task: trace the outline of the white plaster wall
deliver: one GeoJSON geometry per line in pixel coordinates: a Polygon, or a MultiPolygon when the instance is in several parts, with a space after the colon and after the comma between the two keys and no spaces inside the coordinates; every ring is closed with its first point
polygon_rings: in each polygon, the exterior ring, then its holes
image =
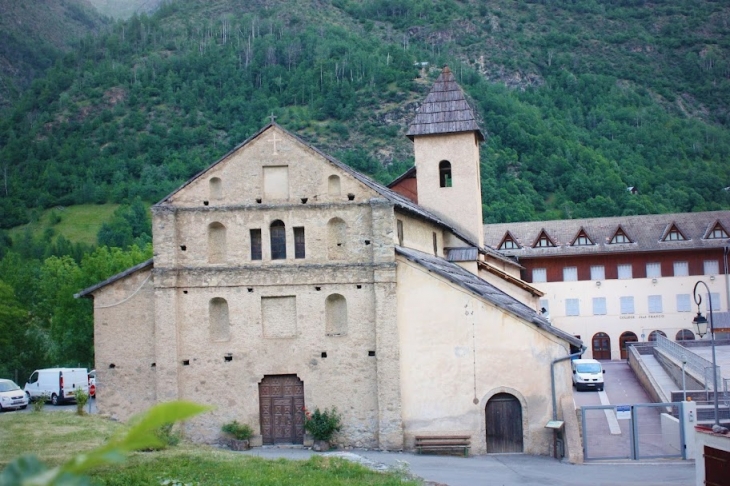
{"type": "MultiPolygon", "coordinates": [[[[511,393],[523,403],[524,452],[534,454],[549,454],[553,435],[543,427],[552,417],[550,367],[552,360],[569,355],[568,344],[522,321],[404,259],[398,258],[398,324],[401,346],[401,385],[403,416],[406,445],[412,447],[415,434],[436,432],[471,434],[474,453],[484,453],[486,449],[485,408],[489,398],[499,392],[511,393]]],[[[556,365],[556,384],[558,401],[572,392],[568,362],[556,365]]]]}
{"type": "Polygon", "coordinates": [[[414,137],[414,152],[417,170],[417,183],[419,204],[435,213],[462,230],[475,242],[483,246],[483,228],[479,157],[479,144],[473,132],[419,136],[414,137]],[[448,160],[451,164],[453,187],[441,188],[439,177],[439,163],[443,160],[448,160]]]}
{"type": "MultiPolygon", "coordinates": [[[[661,277],[655,278],[612,279],[600,281],[600,285],[595,281],[552,282],[532,284],[546,294],[542,299],[548,299],[550,313],[553,325],[573,335],[579,335],[589,348],[583,356],[587,358],[592,358],[591,339],[597,332],[606,332],[611,340],[611,359],[620,360],[619,341],[621,334],[627,331],[634,332],[640,341],[647,341],[652,330],[663,330],[669,339],[674,340],[678,331],[686,329],[694,332],[692,321],[698,310],[692,299],[693,287],[699,278],[707,283],[712,293],[719,293],[721,310],[727,309],[725,286],[722,277],[711,280],[708,276],[690,276],[686,277],[661,277]],[[566,316],[565,300],[571,298],[580,298],[580,316],[566,316]],[[649,295],[662,295],[662,312],[654,314],[648,313],[648,299],[649,295]],[[621,296],[634,296],[634,314],[621,315],[620,300],[621,296]],[[691,312],[677,312],[677,294],[690,294],[691,312]],[[593,297],[606,297],[607,315],[593,315],[593,297]]],[[[704,286],[702,290],[702,311],[706,316],[705,295],[704,286]]]]}
{"type": "MultiPolygon", "coordinates": [[[[434,254],[433,235],[436,234],[437,246],[437,256],[444,257],[443,251],[444,245],[443,231],[435,225],[409,216],[402,212],[396,212],[396,219],[403,222],[403,247],[412,248],[432,255],[434,254]]],[[[394,226],[394,239],[393,243],[398,246],[397,226],[394,226]]]]}

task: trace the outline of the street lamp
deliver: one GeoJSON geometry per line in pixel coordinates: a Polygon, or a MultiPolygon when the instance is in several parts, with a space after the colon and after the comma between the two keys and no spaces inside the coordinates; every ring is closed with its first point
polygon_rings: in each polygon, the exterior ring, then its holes
{"type": "Polygon", "coordinates": [[[701,295],[697,293],[697,288],[701,283],[707,291],[709,315],[710,317],[709,328],[711,339],[713,374],[714,408],[715,425],[719,426],[718,399],[717,372],[715,347],[713,317],[712,303],[710,290],[706,283],[700,280],[696,282],[693,292],[694,301],[698,308],[697,316],[692,320],[696,330],[701,339],[708,331],[708,320],[700,313],[700,305],[702,301],[701,295]]]}

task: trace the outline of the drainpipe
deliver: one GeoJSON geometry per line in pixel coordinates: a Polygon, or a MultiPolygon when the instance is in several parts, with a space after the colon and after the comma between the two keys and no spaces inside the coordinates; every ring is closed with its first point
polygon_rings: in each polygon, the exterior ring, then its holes
{"type": "MultiPolygon", "coordinates": [[[[552,403],[552,407],[553,411],[552,416],[552,420],[557,420],[557,401],[555,387],[555,378],[554,367],[557,363],[580,356],[588,348],[584,345],[581,345],[581,350],[573,354],[553,360],[551,363],[551,381],[552,403]]],[[[554,429],[553,432],[553,449],[555,458],[559,460],[557,448],[558,431],[554,429]]]]}
{"type": "Polygon", "coordinates": [[[553,410],[552,419],[557,421],[557,401],[555,387],[555,379],[554,366],[558,363],[582,355],[587,349],[586,345],[582,345],[581,350],[573,354],[553,360],[551,363],[551,380],[552,402],[552,406],[553,410]]]}

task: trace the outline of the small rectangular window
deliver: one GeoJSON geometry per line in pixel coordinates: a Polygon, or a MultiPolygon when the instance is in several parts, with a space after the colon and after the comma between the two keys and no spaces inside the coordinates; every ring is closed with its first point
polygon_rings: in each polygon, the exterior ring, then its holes
{"type": "Polygon", "coordinates": [[[304,227],[294,227],[293,230],[294,234],[295,250],[295,259],[301,259],[305,258],[305,234],[304,227]]]}
{"type": "Polygon", "coordinates": [[[536,268],[532,270],[532,282],[535,283],[546,282],[546,269],[544,268],[536,268]]]}
{"type": "Polygon", "coordinates": [[[674,262],[673,266],[674,270],[674,276],[687,276],[689,275],[688,266],[688,262],[684,261],[676,261],[678,262],[674,262]]]}
{"type": "Polygon", "coordinates": [[[577,267],[564,267],[563,272],[563,280],[566,281],[577,281],[578,279],[577,267]]]}
{"type": "Polygon", "coordinates": [[[706,312],[709,308],[710,297],[711,297],[712,311],[720,311],[720,293],[712,293],[710,294],[704,294],[703,298],[705,302],[703,302],[706,312]]]}
{"type": "Polygon", "coordinates": [[[648,307],[649,313],[663,313],[662,306],[662,295],[649,295],[648,298],[648,307]]]}
{"type": "Polygon", "coordinates": [[[593,300],[593,315],[607,315],[606,301],[606,297],[594,297],[593,300]]]}
{"type": "Polygon", "coordinates": [[[646,263],[646,278],[656,278],[661,277],[661,264],[657,262],[651,263],[646,263]]]}
{"type": "Polygon", "coordinates": [[[602,264],[598,266],[591,266],[591,280],[593,280],[600,281],[605,280],[605,268],[602,264]]]}
{"type": "Polygon", "coordinates": [[[397,220],[397,232],[398,242],[399,246],[403,246],[404,235],[403,232],[403,224],[402,220],[397,220]]]}
{"type": "Polygon", "coordinates": [[[632,277],[632,265],[630,264],[622,264],[617,266],[618,274],[618,278],[621,279],[631,279],[632,277]]]}
{"type": "Polygon", "coordinates": [[[704,263],[704,275],[715,275],[719,274],[719,264],[717,260],[705,260],[704,263]]]}
{"type": "Polygon", "coordinates": [[[690,294],[676,294],[677,304],[677,312],[692,312],[691,305],[690,294]]]}
{"type": "Polygon", "coordinates": [[[566,307],[566,316],[576,316],[580,315],[579,310],[579,299],[566,299],[565,303],[566,307]]]}
{"type": "Polygon", "coordinates": [[[434,256],[438,256],[438,252],[437,235],[435,232],[432,232],[433,246],[433,248],[434,256]]]}
{"type": "Polygon", "coordinates": [[[549,300],[547,299],[540,299],[539,302],[539,308],[540,310],[545,309],[545,311],[549,313],[550,308],[549,305],[549,300]]]}
{"type": "Polygon", "coordinates": [[[251,251],[251,260],[262,260],[262,238],[260,229],[250,229],[251,251]]]}
{"type": "Polygon", "coordinates": [[[621,314],[634,314],[634,296],[625,296],[620,298],[621,314]]]}

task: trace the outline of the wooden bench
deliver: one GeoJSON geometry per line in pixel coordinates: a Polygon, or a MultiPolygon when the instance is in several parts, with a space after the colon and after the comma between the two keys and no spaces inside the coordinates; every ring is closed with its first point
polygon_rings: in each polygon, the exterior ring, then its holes
{"type": "Polygon", "coordinates": [[[468,457],[470,445],[470,436],[442,435],[444,436],[415,436],[415,448],[419,454],[425,451],[452,450],[463,450],[464,457],[468,457]]]}

